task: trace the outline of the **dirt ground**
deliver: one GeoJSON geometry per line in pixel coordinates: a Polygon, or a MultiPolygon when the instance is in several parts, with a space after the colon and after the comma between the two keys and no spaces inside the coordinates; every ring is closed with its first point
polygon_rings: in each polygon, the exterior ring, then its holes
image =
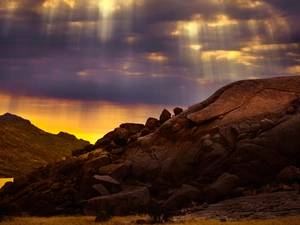
{"type": "Polygon", "coordinates": [[[263,194],[251,196],[246,196],[233,199],[226,200],[215,204],[198,206],[188,209],[183,213],[186,215],[174,217],[174,220],[185,220],[191,218],[196,218],[206,220],[215,219],[213,220],[228,221],[253,220],[258,219],[273,219],[285,217],[289,217],[300,216],[300,194],[296,191],[286,191],[282,192],[279,192],[267,194],[263,194]]]}

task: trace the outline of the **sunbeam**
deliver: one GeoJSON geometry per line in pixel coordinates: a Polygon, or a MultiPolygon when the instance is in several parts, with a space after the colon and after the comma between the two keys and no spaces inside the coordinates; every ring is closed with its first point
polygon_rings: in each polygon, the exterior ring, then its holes
{"type": "Polygon", "coordinates": [[[0,114],[14,108],[16,101],[18,106],[17,113],[26,112],[25,116],[50,130],[58,129],[69,129],[73,132],[78,133],[79,126],[90,127],[91,132],[106,133],[94,130],[93,124],[102,125],[94,121],[84,122],[88,117],[95,118],[100,121],[109,120],[111,124],[104,129],[110,129],[120,125],[117,123],[131,120],[130,115],[124,108],[138,109],[136,116],[141,115],[145,117],[147,112],[139,110],[142,106],[150,110],[154,107],[159,112],[157,106],[176,106],[187,107],[208,97],[218,88],[232,81],[251,78],[263,78],[281,76],[300,75],[300,32],[298,23],[300,16],[298,0],[290,0],[288,4],[277,0],[194,0],[188,1],[174,0],[19,0],[0,0],[0,94],[2,105],[0,114]],[[69,122],[65,127],[61,118],[58,123],[49,123],[51,115],[59,115],[67,121],[67,115],[73,116],[74,126],[69,122]],[[109,110],[122,112],[124,116],[117,113],[112,116],[102,111],[107,106],[109,110]],[[31,105],[31,101],[38,102],[31,110],[21,103],[20,99],[31,105]],[[44,124],[38,114],[47,114],[44,124]],[[94,111],[105,116],[103,120],[94,111]],[[66,106],[62,102],[72,104],[66,106]]]}
{"type": "MultiPolygon", "coordinates": [[[[271,17],[264,19],[244,19],[239,21],[226,14],[226,10],[222,12],[208,17],[203,14],[195,14],[188,20],[178,22],[176,29],[170,32],[171,36],[178,37],[178,43],[180,51],[182,57],[187,58],[195,65],[194,69],[195,77],[202,76],[202,80],[212,81],[221,80],[226,76],[231,81],[248,77],[255,77],[259,74],[263,73],[267,66],[269,74],[279,75],[288,72],[295,72],[297,67],[290,68],[289,71],[285,70],[284,65],[277,64],[275,65],[271,63],[280,56],[280,50],[284,50],[293,48],[293,50],[299,49],[299,45],[291,44],[278,44],[277,41],[283,35],[289,36],[290,32],[289,25],[285,18],[268,4],[261,1],[254,1],[252,2],[241,0],[236,2],[243,8],[248,9],[270,8],[271,17]],[[244,36],[242,31],[247,24],[249,36],[244,36]],[[265,52],[263,53],[254,50],[259,49],[265,52]]],[[[213,3],[225,10],[225,1],[214,1],[213,3]]]]}
{"type": "MultiPolygon", "coordinates": [[[[13,0],[7,0],[3,2],[5,2],[4,9],[7,9],[7,12],[5,16],[5,21],[2,30],[2,37],[7,37],[7,36],[12,25],[12,18],[13,20],[15,10],[18,8],[18,2],[13,0]]],[[[0,9],[1,11],[1,7],[0,9]]]]}

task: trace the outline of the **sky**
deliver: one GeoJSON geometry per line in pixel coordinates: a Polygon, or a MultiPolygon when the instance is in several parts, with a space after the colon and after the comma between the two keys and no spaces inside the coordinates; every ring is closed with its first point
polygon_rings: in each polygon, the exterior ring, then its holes
{"type": "Polygon", "coordinates": [[[184,108],[204,100],[221,87],[235,80],[300,75],[300,0],[123,0],[0,0],[0,114],[10,112],[31,120],[32,123],[44,130],[55,133],[65,131],[93,142],[124,122],[145,123],[148,117],[159,117],[161,111],[165,108],[170,111],[177,106],[184,108]]]}

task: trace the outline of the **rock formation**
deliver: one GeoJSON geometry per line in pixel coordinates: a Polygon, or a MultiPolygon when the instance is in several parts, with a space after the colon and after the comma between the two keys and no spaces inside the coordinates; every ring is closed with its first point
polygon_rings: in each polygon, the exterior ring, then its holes
{"type": "Polygon", "coordinates": [[[170,118],[167,112],[161,119],[149,118],[144,125],[121,126],[98,140],[95,144],[73,152],[73,156],[59,162],[50,164],[7,185],[0,192],[0,203],[11,209],[11,213],[26,212],[31,215],[46,215],[84,213],[95,215],[106,209],[113,215],[121,215],[137,210],[155,202],[163,209],[173,210],[187,206],[192,202],[203,203],[212,203],[240,196],[280,191],[282,182],[289,183],[294,190],[299,187],[293,183],[299,182],[300,152],[300,77],[279,77],[270,79],[238,81],[221,88],[206,100],[194,105],[183,111],[175,110],[177,115],[170,118]],[[132,202],[132,207],[128,208],[128,201],[132,202]]]}

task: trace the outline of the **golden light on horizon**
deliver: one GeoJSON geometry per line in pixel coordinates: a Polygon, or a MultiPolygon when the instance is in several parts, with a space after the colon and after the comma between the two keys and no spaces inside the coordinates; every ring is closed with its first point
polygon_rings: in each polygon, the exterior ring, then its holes
{"type": "Polygon", "coordinates": [[[120,104],[102,101],[95,101],[91,102],[71,100],[63,100],[44,98],[40,98],[21,96],[13,96],[0,93],[1,102],[0,103],[0,115],[4,114],[8,112],[15,114],[31,121],[32,124],[45,131],[50,133],[57,134],[62,131],[72,134],[79,138],[95,143],[97,140],[123,123],[138,123],[145,124],[147,118],[152,117],[158,118],[165,106],[140,104],[136,105],[124,104],[120,104]]]}

